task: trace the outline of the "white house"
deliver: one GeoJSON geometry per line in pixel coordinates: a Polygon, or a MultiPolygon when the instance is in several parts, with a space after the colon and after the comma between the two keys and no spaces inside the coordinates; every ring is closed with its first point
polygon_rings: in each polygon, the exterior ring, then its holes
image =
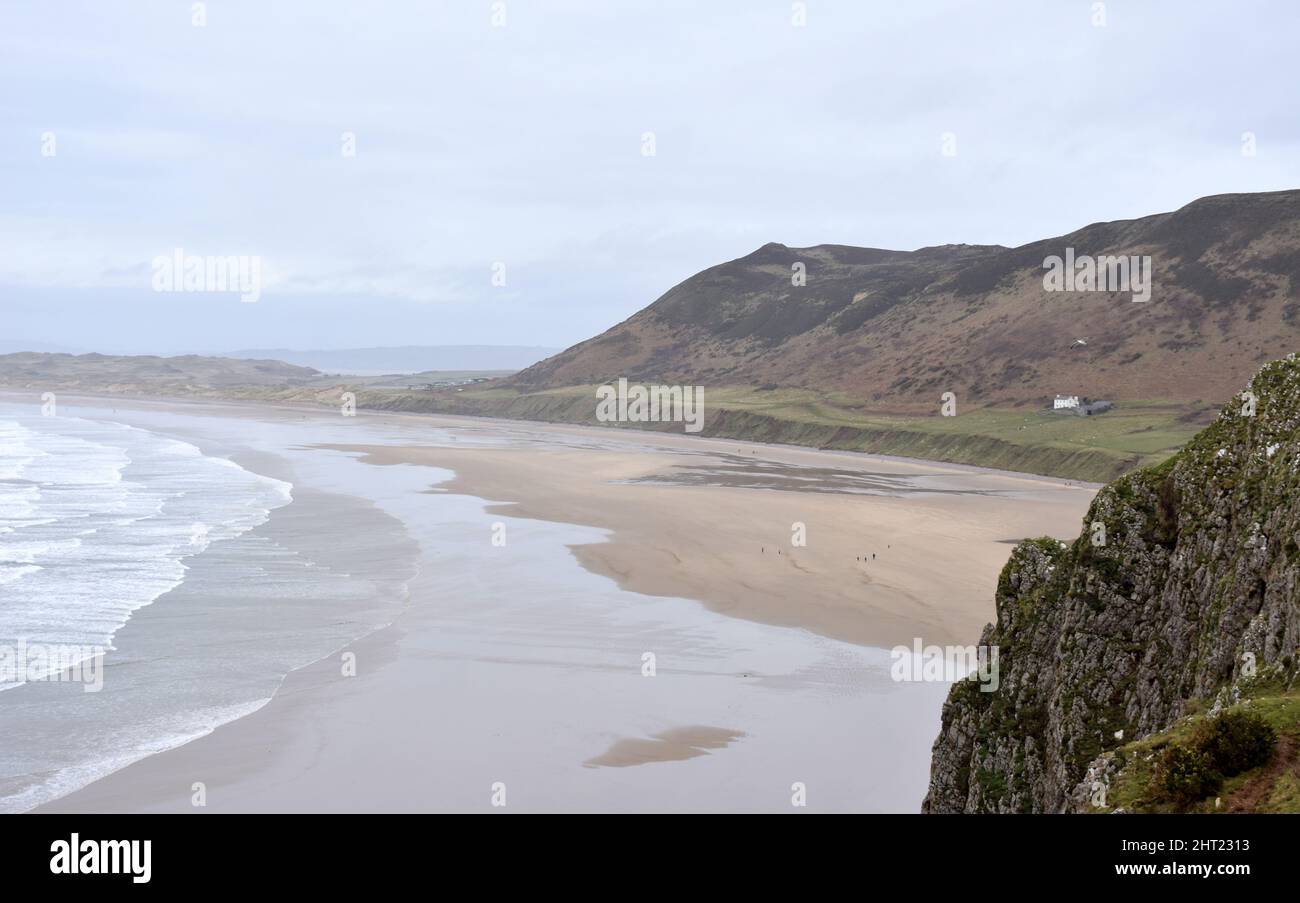
{"type": "Polygon", "coordinates": [[[1067,409],[1074,409],[1079,407],[1080,401],[1078,396],[1066,396],[1057,394],[1054,400],[1054,410],[1067,409]]]}

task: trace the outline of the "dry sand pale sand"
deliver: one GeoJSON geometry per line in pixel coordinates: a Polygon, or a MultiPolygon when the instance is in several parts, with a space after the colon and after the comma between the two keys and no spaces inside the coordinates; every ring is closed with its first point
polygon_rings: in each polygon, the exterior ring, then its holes
{"type": "Polygon", "coordinates": [[[1046,535],[1067,539],[1077,536],[1095,485],[922,462],[680,437],[564,444],[566,428],[537,427],[555,444],[487,448],[328,446],[364,454],[363,460],[374,465],[419,464],[454,469],[456,477],[437,488],[499,502],[488,510],[502,515],[597,526],[611,531],[610,541],[572,547],[586,568],[615,579],[622,588],[648,595],[692,598],[720,613],[781,626],[802,627],[831,638],[869,646],[974,643],[994,614],[993,590],[1015,540],[1046,535]],[[862,484],[916,482],[890,495],[862,493],[862,484]]]}

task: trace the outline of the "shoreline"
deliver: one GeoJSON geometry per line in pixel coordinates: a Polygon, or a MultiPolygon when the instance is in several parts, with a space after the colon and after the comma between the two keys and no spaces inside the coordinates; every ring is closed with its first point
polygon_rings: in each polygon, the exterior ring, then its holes
{"type": "Polygon", "coordinates": [[[992,610],[992,580],[1007,558],[1007,529],[1053,522],[1074,533],[1091,491],[1048,478],[985,472],[962,466],[648,433],[424,415],[361,414],[351,422],[310,409],[288,412],[259,405],[145,402],[149,420],[246,424],[251,436],[269,425],[288,436],[362,432],[387,442],[294,441],[296,463],[344,454],[362,480],[393,499],[388,505],[423,549],[409,604],[389,623],[345,645],[362,664],[358,677],[340,680],[334,653],[288,672],[266,705],[181,746],[144,758],[36,811],[191,811],[189,786],[201,776],[220,811],[474,811],[487,805],[479,784],[495,774],[522,770],[553,789],[531,799],[527,808],[575,810],[700,811],[733,760],[755,781],[779,762],[818,754],[786,736],[879,726],[847,742],[880,767],[839,777],[859,789],[831,807],[837,811],[911,811],[919,802],[928,751],[947,684],[892,685],[885,650],[920,635],[926,643],[974,642],[992,610]],[[453,712],[461,739],[440,752],[440,777],[418,777],[429,765],[404,749],[429,751],[433,727],[409,723],[420,710],[453,712]],[[668,671],[657,681],[641,681],[641,648],[658,649],[668,671]],[[792,518],[806,522],[809,543],[774,556],[766,541],[789,544],[792,518]],[[788,486],[753,488],[718,466],[755,470],[788,486]],[[881,547],[865,576],[854,559],[862,536],[881,547]],[[562,742],[549,734],[538,713],[573,724],[562,742]],[[834,491],[810,492],[793,488],[810,472],[834,491]],[[663,779],[684,781],[694,795],[664,796],[663,779]],[[496,524],[505,523],[508,544],[495,550],[489,539],[496,524]],[[628,707],[650,687],[669,688],[670,707],[655,693],[628,707]],[[738,663],[715,674],[714,655],[738,663]],[[570,651],[551,661],[554,643],[570,651]],[[841,673],[840,660],[860,662],[841,673]]]}
{"type": "MultiPolygon", "coordinates": [[[[450,469],[455,476],[433,489],[485,499],[490,514],[597,527],[609,533],[607,541],[569,547],[583,568],[613,580],[623,589],[647,596],[692,598],[719,613],[782,627],[806,629],[830,638],[886,650],[919,637],[940,645],[973,643],[993,616],[993,587],[1014,542],[1044,534],[1068,539],[1077,534],[1092,490],[1036,479],[1027,487],[999,473],[954,470],[945,465],[867,461],[851,463],[900,468],[887,476],[907,485],[873,494],[814,491],[799,484],[799,471],[816,452],[800,449],[770,449],[753,464],[786,467],[795,472],[784,488],[741,487],[713,479],[690,485],[670,483],[674,471],[698,466],[657,450],[500,449],[394,446],[336,445],[322,447],[359,454],[363,462],[377,466],[424,465],[450,469]],[[973,479],[988,486],[969,491],[927,487],[925,482],[969,482],[973,479]]],[[[846,464],[837,474],[879,476],[877,471],[857,471],[846,464]]],[[[708,460],[707,446],[695,455],[708,460]]]]}
{"type": "MultiPolygon", "coordinates": [[[[648,440],[658,439],[727,444],[745,448],[753,447],[794,452],[806,452],[829,456],[843,456],[850,461],[868,459],[903,465],[938,467],[956,471],[1004,476],[1010,478],[1098,490],[1107,483],[977,465],[871,452],[673,432],[624,426],[597,426],[589,424],[476,415],[359,408],[356,417],[374,421],[463,423],[467,426],[478,425],[589,433],[595,435],[624,435],[630,440],[643,436],[648,440]]],[[[333,407],[327,405],[221,397],[165,396],[129,394],[109,395],[70,391],[64,397],[70,400],[96,403],[123,402],[165,408],[171,406],[187,408],[230,408],[237,412],[263,410],[269,413],[316,415],[323,418],[332,416],[333,407]]],[[[0,385],[0,399],[34,404],[33,395],[0,385]]]]}
{"type": "Polygon", "coordinates": [[[37,811],[98,780],[196,740],[265,706],[279,691],[285,676],[390,623],[401,612],[405,584],[414,574],[414,548],[398,523],[362,500],[300,484],[289,461],[264,450],[231,447],[183,430],[163,430],[151,425],[141,427],[156,436],[192,444],[207,459],[228,458],[249,473],[293,484],[292,499],[270,511],[260,524],[184,558],[184,580],[134,609],[114,632],[102,668],[102,686],[97,693],[63,692],[67,684],[39,680],[0,694],[4,716],[31,727],[7,747],[2,777],[6,810],[37,811]],[[299,588],[297,596],[283,592],[286,586],[299,588]],[[334,528],[333,524],[351,525],[347,532],[334,528]]]}

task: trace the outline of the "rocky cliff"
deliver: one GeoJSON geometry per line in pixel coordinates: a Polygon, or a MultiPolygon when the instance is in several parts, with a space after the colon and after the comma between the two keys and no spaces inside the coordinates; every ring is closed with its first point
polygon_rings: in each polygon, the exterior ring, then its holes
{"type": "Polygon", "coordinates": [[[1001,574],[996,592],[997,621],[986,627],[980,643],[999,647],[1000,684],[988,694],[970,680],[956,684],[944,707],[924,810],[930,812],[1056,812],[1088,809],[1089,786],[1112,769],[1113,750],[1166,729],[1211,701],[1239,698],[1243,687],[1268,677],[1292,692],[1296,684],[1296,651],[1300,644],[1300,431],[1300,360],[1294,355],[1261,368],[1247,390],[1227,404],[1215,422],[1166,463],[1122,477],[1099,491],[1077,540],[1068,545],[1047,538],[1019,544],[1001,574]]]}

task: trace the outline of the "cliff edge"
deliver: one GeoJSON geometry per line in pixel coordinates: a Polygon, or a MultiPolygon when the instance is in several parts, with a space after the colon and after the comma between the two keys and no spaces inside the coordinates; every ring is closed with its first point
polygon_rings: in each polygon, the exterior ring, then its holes
{"type": "MultiPolygon", "coordinates": [[[[1294,698],[1300,630],[1300,360],[1294,355],[1263,366],[1245,391],[1227,403],[1217,419],[1169,461],[1122,477],[1100,490],[1088,513],[1081,536],[1068,546],[1050,538],[1020,542],[1000,576],[996,592],[997,621],[984,629],[980,644],[999,647],[1000,679],[997,691],[985,694],[972,680],[956,683],[943,709],[941,730],[933,751],[926,812],[1021,812],[1106,811],[1154,809],[1166,804],[1156,783],[1161,753],[1196,723],[1227,708],[1255,706],[1279,730],[1271,770],[1285,786],[1254,794],[1265,801],[1300,789],[1294,751],[1300,702],[1294,698]]],[[[1222,792],[1260,777],[1249,771],[1222,792]]],[[[1223,797],[1211,794],[1203,806],[1223,806],[1223,797]]]]}

